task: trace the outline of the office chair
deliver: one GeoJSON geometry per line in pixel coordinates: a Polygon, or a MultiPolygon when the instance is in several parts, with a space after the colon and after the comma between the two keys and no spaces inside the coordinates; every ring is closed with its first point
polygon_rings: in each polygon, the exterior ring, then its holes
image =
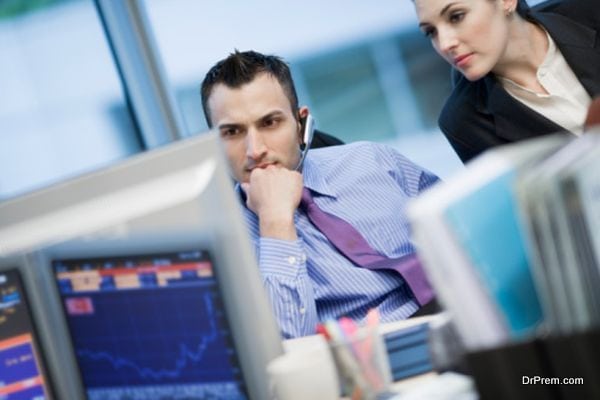
{"type": "Polygon", "coordinates": [[[333,136],[318,130],[315,130],[313,139],[310,148],[316,148],[325,147],[344,144],[344,142],[337,138],[333,136]]]}

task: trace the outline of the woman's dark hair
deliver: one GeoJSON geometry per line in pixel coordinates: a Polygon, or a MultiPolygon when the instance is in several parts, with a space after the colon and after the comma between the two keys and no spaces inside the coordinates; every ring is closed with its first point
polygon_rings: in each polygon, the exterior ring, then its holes
{"type": "Polygon", "coordinates": [[[522,18],[526,18],[530,8],[526,0],[518,0],[517,2],[516,13],[522,17],[522,18]]]}
{"type": "MultiPolygon", "coordinates": [[[[528,13],[530,8],[527,2],[527,0],[517,0],[517,6],[515,11],[523,18],[527,18],[528,13]]],[[[496,0],[490,0],[493,1],[498,1],[496,0]]]]}

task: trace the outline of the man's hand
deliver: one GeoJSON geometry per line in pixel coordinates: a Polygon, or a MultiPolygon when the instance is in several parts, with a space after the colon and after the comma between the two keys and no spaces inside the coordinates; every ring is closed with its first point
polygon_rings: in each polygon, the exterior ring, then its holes
{"type": "Polygon", "coordinates": [[[302,175],[298,172],[275,166],[270,166],[266,168],[256,168],[251,172],[249,182],[241,185],[247,196],[247,205],[259,218],[261,236],[287,240],[296,240],[297,236],[294,224],[294,213],[300,203],[303,185],[302,175]]]}

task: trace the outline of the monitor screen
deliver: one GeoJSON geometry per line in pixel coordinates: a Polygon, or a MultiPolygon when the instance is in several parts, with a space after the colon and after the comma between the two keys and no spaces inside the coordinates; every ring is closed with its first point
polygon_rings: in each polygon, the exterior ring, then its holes
{"type": "Polygon", "coordinates": [[[12,269],[0,272],[0,400],[40,400],[49,398],[44,372],[28,303],[24,291],[23,285],[18,270],[12,269]]]}
{"type": "Polygon", "coordinates": [[[204,251],[187,251],[175,253],[53,261],[53,268],[85,389],[89,399],[189,399],[193,398],[232,399],[247,398],[240,369],[210,256],[204,251]]]}

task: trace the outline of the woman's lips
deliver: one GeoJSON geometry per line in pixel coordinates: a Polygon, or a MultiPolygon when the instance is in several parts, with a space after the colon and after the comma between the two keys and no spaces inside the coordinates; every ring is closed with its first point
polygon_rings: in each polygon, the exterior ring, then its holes
{"type": "Polygon", "coordinates": [[[462,55],[455,58],[454,60],[454,64],[459,68],[465,67],[471,60],[473,56],[473,53],[469,53],[469,54],[462,55]]]}

